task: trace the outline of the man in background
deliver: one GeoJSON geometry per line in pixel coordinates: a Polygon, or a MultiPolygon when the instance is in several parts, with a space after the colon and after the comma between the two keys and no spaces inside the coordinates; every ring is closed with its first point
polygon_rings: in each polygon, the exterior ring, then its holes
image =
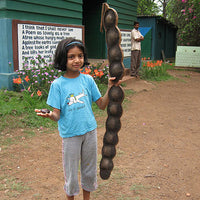
{"type": "Polygon", "coordinates": [[[134,28],[131,32],[131,68],[130,66],[131,72],[131,76],[138,78],[139,78],[139,70],[141,58],[141,41],[145,40],[143,36],[138,29],[139,27],[139,22],[134,22],[134,28]]]}

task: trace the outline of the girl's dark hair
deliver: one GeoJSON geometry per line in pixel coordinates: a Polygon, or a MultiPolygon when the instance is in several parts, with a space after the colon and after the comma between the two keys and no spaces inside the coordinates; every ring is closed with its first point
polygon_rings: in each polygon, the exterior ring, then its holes
{"type": "Polygon", "coordinates": [[[62,71],[66,71],[67,69],[66,65],[67,63],[67,54],[70,49],[74,47],[77,47],[83,51],[84,57],[84,63],[82,67],[89,64],[88,61],[86,49],[84,45],[81,40],[79,40],[72,38],[67,38],[62,40],[58,43],[54,56],[54,63],[53,61],[54,68],[58,69],[62,71]]]}

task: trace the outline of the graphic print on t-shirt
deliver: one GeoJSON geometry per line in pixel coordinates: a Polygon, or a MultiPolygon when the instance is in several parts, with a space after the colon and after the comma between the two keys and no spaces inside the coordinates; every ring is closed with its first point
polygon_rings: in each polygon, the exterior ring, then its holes
{"type": "Polygon", "coordinates": [[[70,101],[67,103],[69,106],[75,103],[79,103],[83,104],[84,102],[80,100],[80,98],[86,96],[86,94],[84,94],[84,90],[83,92],[76,96],[75,97],[73,93],[69,95],[71,96],[68,98],[66,98],[70,101]]]}

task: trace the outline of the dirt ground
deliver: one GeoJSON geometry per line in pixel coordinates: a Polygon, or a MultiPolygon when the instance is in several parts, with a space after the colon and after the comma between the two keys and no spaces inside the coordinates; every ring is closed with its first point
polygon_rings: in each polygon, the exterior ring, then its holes
{"type": "MultiPolygon", "coordinates": [[[[164,82],[148,82],[143,80],[127,79],[125,89],[131,89],[137,92],[127,99],[129,100],[124,106],[123,116],[121,117],[122,127],[118,134],[119,136],[119,142],[116,147],[118,153],[113,160],[115,166],[109,179],[107,180],[100,180],[98,167],[98,189],[90,195],[92,200],[200,200],[200,195],[199,191],[200,187],[200,73],[189,71],[181,71],[173,70],[168,72],[178,79],[164,82]]],[[[33,200],[37,199],[46,200],[65,200],[65,195],[63,189],[63,175],[61,157],[61,140],[56,129],[47,134],[41,129],[35,129],[36,136],[29,138],[22,137],[20,142],[7,147],[1,147],[0,155],[1,177],[5,176],[0,182],[6,185],[14,179],[16,183],[23,185],[22,192],[19,188],[12,191],[0,187],[0,199],[23,200],[33,200]]],[[[101,158],[101,150],[104,132],[106,131],[104,126],[107,115],[105,115],[97,118],[98,124],[98,144],[99,162],[101,158]]],[[[21,129],[12,134],[23,135],[24,130],[21,129]]],[[[82,191],[75,199],[82,200],[82,191]]]]}

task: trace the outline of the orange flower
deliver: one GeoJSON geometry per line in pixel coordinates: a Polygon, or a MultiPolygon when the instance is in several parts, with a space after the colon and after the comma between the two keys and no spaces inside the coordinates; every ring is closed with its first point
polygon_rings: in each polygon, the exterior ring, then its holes
{"type": "Polygon", "coordinates": [[[151,67],[151,64],[148,60],[147,63],[147,67],[151,67]]]}
{"type": "Polygon", "coordinates": [[[100,79],[101,77],[102,76],[104,75],[103,71],[100,71],[99,74],[100,79]]]}
{"type": "Polygon", "coordinates": [[[83,68],[78,70],[81,72],[79,73],[85,74],[85,72],[83,68]]]}
{"type": "Polygon", "coordinates": [[[21,84],[22,82],[22,80],[19,76],[18,80],[18,84],[21,84]]]}
{"type": "Polygon", "coordinates": [[[39,96],[43,95],[42,94],[42,93],[39,89],[37,92],[38,97],[39,96]]]}
{"type": "Polygon", "coordinates": [[[158,66],[162,66],[162,60],[157,60],[156,65],[158,66]]]}
{"type": "Polygon", "coordinates": [[[20,84],[22,83],[22,79],[19,77],[20,78],[13,79],[13,83],[20,84]]]}
{"type": "Polygon", "coordinates": [[[85,72],[86,74],[90,74],[91,70],[92,69],[86,68],[85,67],[85,72]]]}
{"type": "Polygon", "coordinates": [[[94,72],[96,76],[99,76],[99,73],[97,69],[95,69],[94,72]]]}
{"type": "Polygon", "coordinates": [[[25,79],[26,83],[27,82],[30,80],[28,76],[26,76],[25,79]]]}
{"type": "Polygon", "coordinates": [[[151,67],[153,68],[154,67],[154,63],[151,63],[150,66],[151,67]]]}
{"type": "Polygon", "coordinates": [[[17,79],[13,78],[13,83],[17,83],[17,79]]]}

